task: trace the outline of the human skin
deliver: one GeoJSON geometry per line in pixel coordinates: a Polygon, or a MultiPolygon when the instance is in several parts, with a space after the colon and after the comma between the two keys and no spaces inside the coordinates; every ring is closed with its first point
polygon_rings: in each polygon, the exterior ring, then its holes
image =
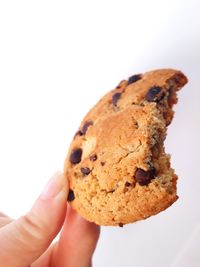
{"type": "Polygon", "coordinates": [[[62,173],[56,173],[51,179],[32,207],[30,211],[25,215],[16,220],[13,220],[4,214],[0,212],[0,266],[13,267],[25,267],[29,266],[34,267],[90,267],[92,264],[92,258],[99,236],[100,231],[98,226],[85,220],[67,205],[67,197],[69,189],[68,183],[62,173]],[[60,235],[58,241],[52,242],[60,231],[60,235]]]}

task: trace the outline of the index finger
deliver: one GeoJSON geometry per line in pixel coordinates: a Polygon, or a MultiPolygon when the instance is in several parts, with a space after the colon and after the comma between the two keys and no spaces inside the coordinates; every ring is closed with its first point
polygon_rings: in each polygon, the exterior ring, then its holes
{"type": "Polygon", "coordinates": [[[53,251],[51,261],[52,259],[52,266],[63,266],[63,261],[67,266],[71,266],[75,267],[80,265],[86,267],[91,266],[91,262],[93,253],[95,249],[99,236],[100,230],[99,226],[98,226],[93,223],[89,222],[84,219],[79,215],[68,205],[68,208],[66,218],[64,224],[59,241],[55,245],[53,251]]]}

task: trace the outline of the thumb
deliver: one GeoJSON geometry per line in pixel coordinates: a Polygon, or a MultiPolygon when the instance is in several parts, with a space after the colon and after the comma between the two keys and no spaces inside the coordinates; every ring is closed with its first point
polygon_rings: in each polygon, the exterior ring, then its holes
{"type": "Polygon", "coordinates": [[[63,174],[57,172],[51,179],[29,212],[24,216],[0,229],[0,266],[5,266],[5,262],[7,267],[23,267],[28,266],[44,253],[61,228],[65,217],[67,204],[68,184],[63,174]]]}

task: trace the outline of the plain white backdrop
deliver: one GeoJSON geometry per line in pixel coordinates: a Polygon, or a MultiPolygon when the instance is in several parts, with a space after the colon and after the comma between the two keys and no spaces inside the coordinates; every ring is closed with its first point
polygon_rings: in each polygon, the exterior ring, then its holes
{"type": "MultiPolygon", "coordinates": [[[[200,221],[200,164],[199,160],[200,112],[200,1],[191,0],[111,1],[53,1],[49,0],[21,1],[0,0],[0,210],[15,218],[26,212],[31,206],[50,176],[57,170],[62,170],[69,143],[83,116],[102,95],[116,86],[119,81],[133,74],[157,68],[170,67],[181,69],[188,77],[190,82],[180,93],[174,121],[170,127],[165,149],[172,154],[172,164],[180,178],[178,184],[178,192],[180,199],[170,209],[148,220],[129,225],[123,228],[103,227],[101,237],[94,258],[94,267],[153,267],[184,266],[177,263],[185,252],[188,242],[200,221]]],[[[195,255],[190,255],[188,267],[200,266],[200,240],[196,247],[195,255]]]]}

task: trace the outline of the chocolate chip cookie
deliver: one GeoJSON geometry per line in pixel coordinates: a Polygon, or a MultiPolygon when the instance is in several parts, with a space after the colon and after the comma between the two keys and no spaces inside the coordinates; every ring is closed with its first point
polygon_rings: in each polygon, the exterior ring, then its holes
{"type": "Polygon", "coordinates": [[[171,69],[161,69],[131,76],[128,80],[121,81],[117,87],[102,98],[89,112],[83,120],[71,144],[65,163],[64,174],[70,182],[70,190],[68,200],[73,208],[85,218],[90,221],[100,225],[122,225],[143,219],[156,214],[168,207],[177,200],[176,188],[177,176],[170,165],[170,156],[165,153],[164,144],[167,126],[171,123],[174,114],[172,107],[177,101],[177,91],[187,83],[187,78],[179,71],[171,69]]]}

